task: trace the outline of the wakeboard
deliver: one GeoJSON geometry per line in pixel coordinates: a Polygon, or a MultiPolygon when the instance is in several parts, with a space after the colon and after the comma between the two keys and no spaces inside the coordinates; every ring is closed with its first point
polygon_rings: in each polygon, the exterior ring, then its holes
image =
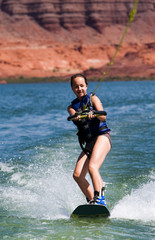
{"type": "Polygon", "coordinates": [[[108,217],[110,216],[110,212],[109,211],[104,205],[90,204],[83,204],[85,205],[80,205],[75,209],[71,215],[71,217],[108,217]]]}

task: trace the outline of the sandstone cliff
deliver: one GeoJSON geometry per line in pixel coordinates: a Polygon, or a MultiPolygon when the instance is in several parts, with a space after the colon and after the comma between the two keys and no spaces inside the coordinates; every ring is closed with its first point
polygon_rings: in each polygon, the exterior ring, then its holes
{"type": "MultiPolygon", "coordinates": [[[[77,72],[85,71],[87,75],[92,75],[102,76],[103,72],[113,55],[121,37],[128,19],[128,15],[133,5],[133,0],[78,0],[80,1],[71,0],[0,0],[0,77],[39,76],[41,77],[54,75],[59,76],[65,76],[77,72]]],[[[120,50],[114,65],[110,73],[113,76],[136,76],[155,77],[155,0],[140,0],[136,17],[120,50]]]]}

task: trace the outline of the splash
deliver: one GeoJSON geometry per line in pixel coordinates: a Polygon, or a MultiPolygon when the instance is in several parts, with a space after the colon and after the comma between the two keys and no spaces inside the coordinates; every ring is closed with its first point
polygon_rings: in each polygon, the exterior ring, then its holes
{"type": "Polygon", "coordinates": [[[155,221],[155,182],[153,181],[151,181],[147,183],[142,185],[139,189],[133,190],[132,190],[131,194],[126,196],[116,204],[114,208],[111,213],[111,217],[114,218],[118,218],[129,219],[147,221],[155,221]]]}
{"type": "Polygon", "coordinates": [[[66,159],[68,157],[63,148],[59,150],[59,154],[55,152],[49,148],[44,148],[42,153],[38,153],[34,158],[32,163],[27,166],[15,166],[13,167],[6,163],[1,164],[1,170],[5,176],[7,172],[7,182],[0,186],[0,202],[2,207],[7,211],[9,215],[14,215],[20,217],[29,217],[41,219],[64,219],[69,218],[72,211],[79,203],[83,201],[82,197],[83,197],[79,189],[76,185],[72,177],[72,166],[68,166],[66,159]]]}
{"type": "Polygon", "coordinates": [[[12,172],[13,169],[14,168],[10,166],[5,163],[0,162],[0,171],[3,172],[9,173],[12,172]]]}

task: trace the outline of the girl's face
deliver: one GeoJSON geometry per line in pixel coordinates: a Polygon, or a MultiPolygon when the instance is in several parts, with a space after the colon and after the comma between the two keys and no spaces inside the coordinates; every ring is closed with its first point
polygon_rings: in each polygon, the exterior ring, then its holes
{"type": "Polygon", "coordinates": [[[74,93],[77,97],[77,98],[81,100],[83,97],[84,96],[87,94],[87,85],[84,78],[82,77],[76,77],[73,81],[72,85],[72,89],[74,93]]]}

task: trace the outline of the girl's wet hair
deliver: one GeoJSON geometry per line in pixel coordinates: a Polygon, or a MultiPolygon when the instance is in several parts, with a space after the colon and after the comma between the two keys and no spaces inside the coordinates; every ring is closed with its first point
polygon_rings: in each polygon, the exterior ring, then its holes
{"type": "Polygon", "coordinates": [[[87,79],[83,74],[77,73],[78,74],[74,74],[71,78],[71,87],[73,84],[74,79],[78,77],[82,77],[85,81],[86,85],[88,85],[88,83],[87,79]]]}

